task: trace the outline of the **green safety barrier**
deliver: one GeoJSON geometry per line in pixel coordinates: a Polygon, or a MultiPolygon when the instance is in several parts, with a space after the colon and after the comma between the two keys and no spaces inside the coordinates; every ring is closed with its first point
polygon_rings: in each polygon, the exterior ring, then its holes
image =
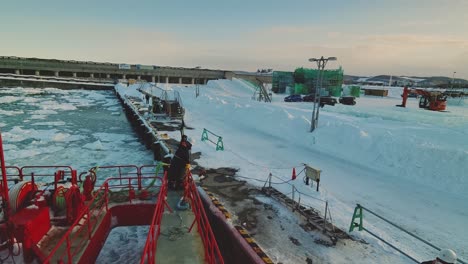
{"type": "MultiPolygon", "coordinates": [[[[392,244],[370,230],[363,226],[363,210],[375,217],[383,221],[387,224],[408,235],[416,239],[430,247],[440,252],[441,248],[424,239],[413,233],[405,229],[397,224],[390,221],[384,217],[364,207],[359,204],[357,204],[354,211],[350,226],[349,233],[356,229],[360,231],[364,231],[392,248],[405,256],[411,260],[416,263],[421,263],[413,257],[396,246],[392,244]]],[[[458,257],[457,263],[467,264],[468,263],[458,257]]]]}
{"type": "Polygon", "coordinates": [[[355,208],[351,222],[350,229],[349,227],[349,232],[351,232],[356,228],[360,228],[357,230],[362,231],[363,229],[363,212],[362,207],[358,204],[355,208]],[[354,220],[359,219],[359,223],[354,222],[356,221],[354,220]]]}
{"type": "Polygon", "coordinates": [[[216,145],[216,151],[221,150],[223,151],[224,149],[224,145],[222,139],[222,137],[217,135],[210,131],[205,128],[204,129],[202,133],[202,137],[201,140],[204,141],[206,140],[216,145]],[[218,138],[217,142],[212,141],[208,136],[208,132],[209,133],[217,137],[218,138]]]}

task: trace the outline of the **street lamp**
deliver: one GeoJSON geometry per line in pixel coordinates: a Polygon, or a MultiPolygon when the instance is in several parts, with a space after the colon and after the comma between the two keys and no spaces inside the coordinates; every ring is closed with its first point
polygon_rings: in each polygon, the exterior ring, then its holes
{"type": "Polygon", "coordinates": [[[324,58],[323,55],[320,59],[315,58],[311,58],[310,57],[309,62],[316,62],[318,67],[318,72],[317,81],[315,89],[314,101],[313,110],[311,121],[311,128],[310,132],[312,132],[317,128],[319,115],[320,101],[321,94],[320,93],[322,85],[323,79],[323,72],[326,65],[328,61],[336,61],[337,59],[336,57],[332,57],[324,58]]]}
{"type": "Polygon", "coordinates": [[[451,85],[451,90],[453,90],[454,78],[454,77],[456,73],[456,71],[453,72],[453,73],[451,85]]]}
{"type": "MultiPolygon", "coordinates": [[[[196,83],[195,89],[195,93],[196,97],[198,97],[200,93],[199,81],[199,77],[200,73],[198,71],[197,76],[197,78],[195,78],[195,85],[196,83]]],[[[201,69],[201,66],[196,66],[195,69],[201,69]]]]}

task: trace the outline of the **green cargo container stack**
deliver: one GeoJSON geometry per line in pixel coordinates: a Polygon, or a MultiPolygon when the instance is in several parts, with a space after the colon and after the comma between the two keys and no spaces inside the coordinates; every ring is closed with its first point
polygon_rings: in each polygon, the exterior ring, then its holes
{"type": "MultiPolygon", "coordinates": [[[[308,94],[315,93],[315,92],[319,70],[314,69],[301,68],[296,69],[294,73],[288,72],[273,72],[273,80],[272,91],[276,93],[286,93],[286,87],[294,87],[289,92],[296,94],[308,94]]],[[[333,70],[324,70],[323,75],[322,89],[322,94],[325,93],[337,97],[341,96],[342,91],[343,75],[344,74],[341,66],[339,69],[333,70]]]]}

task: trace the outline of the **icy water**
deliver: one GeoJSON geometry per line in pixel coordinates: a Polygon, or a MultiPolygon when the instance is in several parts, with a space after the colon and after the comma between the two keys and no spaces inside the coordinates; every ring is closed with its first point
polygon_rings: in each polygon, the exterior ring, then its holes
{"type": "Polygon", "coordinates": [[[140,142],[132,130],[114,93],[110,91],[97,91],[17,88],[15,89],[0,89],[0,127],[3,138],[7,165],[69,165],[80,171],[86,170],[91,167],[115,164],[153,164],[152,155],[140,142]]]}
{"type": "Polygon", "coordinates": [[[128,264],[133,263],[139,263],[145,245],[149,227],[147,226],[131,226],[129,227],[116,227],[111,231],[107,240],[96,261],[96,263],[124,263],[128,264]]]}
{"type": "MultiPolygon", "coordinates": [[[[0,89],[0,128],[3,138],[7,165],[23,166],[28,165],[69,165],[81,172],[95,166],[99,166],[119,164],[135,164],[140,165],[153,163],[153,156],[138,140],[126,118],[118,100],[112,91],[61,90],[53,89],[15,88],[11,89],[0,89]]],[[[140,258],[146,239],[148,227],[120,227],[111,233],[96,263],[133,263],[140,258]],[[124,244],[130,250],[121,250],[124,244]]]]}

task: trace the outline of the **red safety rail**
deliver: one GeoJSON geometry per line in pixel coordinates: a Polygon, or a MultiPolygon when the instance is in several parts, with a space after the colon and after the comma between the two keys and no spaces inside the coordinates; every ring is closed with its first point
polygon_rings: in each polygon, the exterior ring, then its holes
{"type": "Polygon", "coordinates": [[[205,259],[206,263],[213,264],[223,264],[224,262],[223,258],[221,254],[216,240],[207,216],[196,186],[189,168],[187,168],[185,180],[185,196],[190,202],[195,218],[189,230],[190,233],[196,222],[197,223],[198,231],[202,239],[204,245],[205,253],[205,259]]]}
{"type": "MultiPolygon", "coordinates": [[[[109,211],[109,195],[110,189],[117,189],[128,188],[129,190],[138,186],[139,178],[141,177],[117,177],[106,179],[104,183],[93,195],[93,199],[86,203],[83,209],[69,229],[42,263],[50,263],[52,260],[61,263],[73,263],[77,261],[77,258],[86,245],[91,240],[93,233],[93,229],[98,226],[100,221],[104,218],[105,214],[109,211]]],[[[146,179],[159,178],[154,176],[152,177],[142,177],[146,179]]],[[[132,198],[129,191],[128,199],[130,202],[132,198]]],[[[163,188],[161,186],[160,193],[163,188]]]]}
{"type": "Polygon", "coordinates": [[[73,176],[73,171],[74,171],[71,166],[57,165],[52,165],[48,166],[24,166],[20,168],[19,172],[19,176],[22,181],[25,177],[31,176],[31,181],[34,185],[37,177],[56,177],[56,174],[57,170],[62,170],[63,174],[60,176],[60,180],[64,180],[65,175],[73,176]],[[53,169],[53,172],[50,172],[49,169],[53,169]]]}
{"type": "MultiPolygon", "coordinates": [[[[90,173],[91,171],[96,174],[99,175],[98,180],[101,178],[107,179],[108,178],[106,174],[111,175],[115,178],[120,177],[120,178],[125,177],[133,177],[136,182],[137,180],[137,187],[139,191],[141,188],[140,169],[138,166],[134,165],[112,165],[108,166],[99,166],[91,168],[90,173]],[[102,175],[102,170],[105,170],[104,175],[102,175]]],[[[122,180],[120,183],[123,184],[122,180]]]]}
{"type": "Polygon", "coordinates": [[[5,166],[6,170],[7,177],[7,181],[12,182],[14,182],[22,180],[22,176],[20,172],[20,168],[16,166],[5,166]]]}
{"type": "Polygon", "coordinates": [[[160,165],[158,164],[154,165],[143,165],[139,167],[141,176],[158,176],[154,174],[157,170],[158,172],[158,175],[164,175],[164,171],[162,167],[163,164],[160,165]],[[161,169],[158,171],[158,167],[161,166],[161,169]]]}
{"type": "Polygon", "coordinates": [[[162,217],[164,210],[165,205],[170,209],[166,202],[167,190],[167,173],[165,173],[163,178],[163,182],[158,197],[158,201],[156,207],[154,211],[152,220],[145,245],[140,263],[141,264],[147,263],[152,264],[156,263],[156,252],[158,239],[160,235],[161,231],[161,225],[162,217]]]}

